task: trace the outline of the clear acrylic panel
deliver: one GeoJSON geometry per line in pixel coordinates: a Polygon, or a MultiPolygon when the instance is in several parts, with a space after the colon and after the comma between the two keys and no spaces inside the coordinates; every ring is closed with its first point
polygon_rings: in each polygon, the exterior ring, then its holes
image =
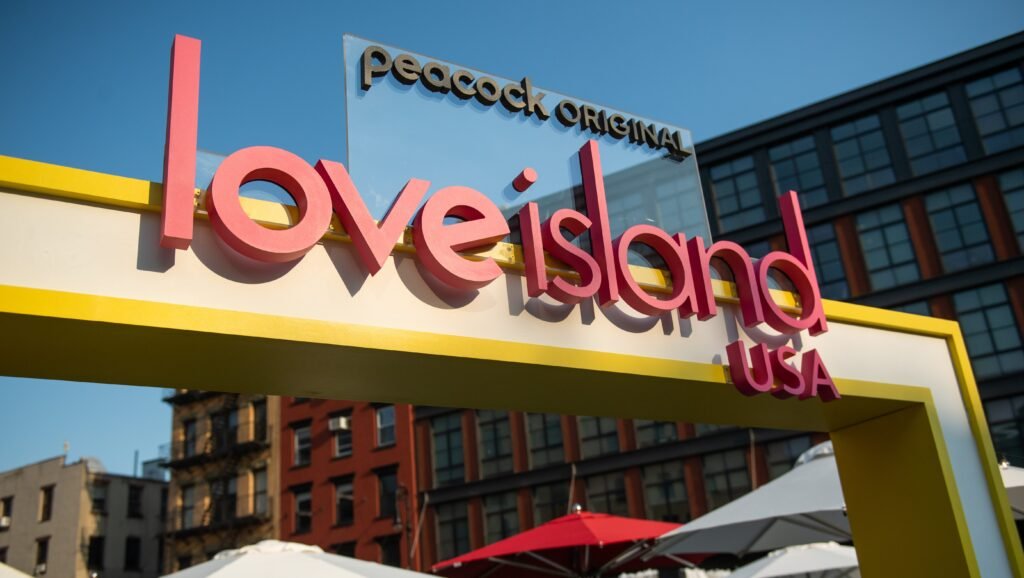
{"type": "Polygon", "coordinates": [[[585,211],[577,151],[591,138],[599,143],[613,237],[635,224],[653,224],[672,234],[679,232],[711,240],[690,131],[532,86],[534,94],[547,93],[541,101],[550,117],[507,109],[502,103],[484,104],[475,98],[462,99],[453,92],[430,91],[421,80],[407,84],[397,79],[393,70],[373,78],[369,89],[362,88],[362,58],[367,47],[382,46],[393,60],[410,53],[421,67],[431,62],[447,67],[451,74],[464,69],[476,79],[489,76],[499,88],[522,81],[498,77],[473,69],[347,35],[344,44],[348,170],[374,217],[381,220],[405,183],[412,177],[432,182],[428,195],[447,186],[468,186],[485,194],[510,218],[528,201],[538,202],[542,220],[561,207],[585,211]],[[582,129],[579,123],[568,127],[558,120],[555,107],[563,100],[605,112],[607,119],[614,113],[677,134],[683,153],[670,154],[670,147],[659,147],[582,129]],[[537,171],[537,182],[521,194],[514,189],[512,181],[527,166],[537,171]]]}

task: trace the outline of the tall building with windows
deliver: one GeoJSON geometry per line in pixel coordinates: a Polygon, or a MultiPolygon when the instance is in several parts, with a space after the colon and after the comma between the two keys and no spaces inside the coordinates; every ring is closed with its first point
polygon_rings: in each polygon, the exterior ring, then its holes
{"type": "Polygon", "coordinates": [[[1024,39],[1023,32],[697,145],[713,234],[747,245],[783,246],[774,197],[790,189],[798,191],[824,297],[957,320],[961,325],[998,455],[1017,466],[1024,463],[1024,266],[1024,39]],[[747,204],[737,203],[737,195],[747,196],[747,204]]]}
{"type": "MultiPolygon", "coordinates": [[[[823,296],[960,321],[999,455],[1024,466],[1024,193],[1024,32],[696,145],[712,237],[737,241],[756,258],[784,245],[775,197],[791,189],[798,192],[823,296]]],[[[565,514],[575,502],[592,511],[685,523],[787,472],[801,452],[826,439],[826,435],[699,424],[486,410],[472,410],[288,398],[282,403],[277,441],[280,447],[277,538],[314,544],[347,555],[419,570],[565,514]]],[[[637,195],[620,195],[608,207],[613,228],[637,223],[637,216],[692,209],[667,202],[685,192],[664,187],[666,195],[651,194],[664,180],[653,164],[605,176],[609,184],[637,195]]],[[[172,484],[172,504],[197,516],[200,507],[210,508],[211,478],[196,474],[172,484]]],[[[186,411],[175,411],[176,444],[204,438],[186,411]]],[[[196,410],[199,422],[216,411],[196,410]]]]}
{"type": "Polygon", "coordinates": [[[419,510],[413,451],[412,408],[407,405],[377,404],[304,398],[282,398],[280,442],[280,522],[279,539],[318,545],[327,551],[404,568],[415,567],[418,563],[415,551],[419,510]]]}
{"type": "Polygon", "coordinates": [[[168,497],[164,573],[179,570],[210,559],[221,550],[240,547],[277,536],[277,509],[279,449],[277,443],[280,402],[276,396],[219,393],[173,389],[164,400],[172,406],[172,438],[170,458],[166,465],[171,473],[168,497]]]}
{"type": "Polygon", "coordinates": [[[87,578],[91,576],[153,578],[163,573],[160,567],[164,541],[163,528],[167,486],[162,480],[107,474],[97,460],[87,459],[69,464],[60,456],[0,473],[0,561],[30,575],[87,578]]]}

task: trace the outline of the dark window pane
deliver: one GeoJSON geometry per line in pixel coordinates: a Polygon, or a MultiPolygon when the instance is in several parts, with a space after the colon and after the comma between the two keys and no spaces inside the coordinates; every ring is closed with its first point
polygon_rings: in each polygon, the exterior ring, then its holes
{"type": "Polygon", "coordinates": [[[919,175],[935,171],[965,161],[965,156],[954,117],[945,93],[938,93],[904,105],[898,108],[899,125],[913,173],[919,175]]]}

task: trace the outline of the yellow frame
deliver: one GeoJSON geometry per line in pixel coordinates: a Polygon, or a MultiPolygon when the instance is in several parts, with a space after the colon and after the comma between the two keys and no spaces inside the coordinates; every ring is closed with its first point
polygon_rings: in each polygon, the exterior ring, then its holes
{"type": "MultiPolygon", "coordinates": [[[[980,576],[931,391],[925,388],[837,379],[843,399],[840,403],[780,402],[769,396],[747,398],[734,391],[723,366],[371,327],[0,285],[0,332],[19,336],[0,349],[0,374],[23,377],[312,396],[422,404],[729,423],[830,432],[833,440],[862,568],[866,575],[980,576]],[[627,380],[632,394],[625,401],[620,391],[627,380]]],[[[997,513],[1013,575],[1024,578],[1024,561],[962,336],[955,322],[826,300],[825,311],[830,321],[945,339],[997,513]]],[[[159,212],[162,194],[160,184],[0,156],[0,188],[136,211],[159,212]]],[[[250,216],[271,226],[286,226],[291,216],[278,204],[245,200],[250,216]]],[[[501,244],[484,254],[510,269],[522,269],[517,246],[501,244]]],[[[664,274],[657,270],[637,268],[633,271],[646,288],[669,291],[664,274]]],[[[735,299],[731,284],[716,283],[716,298],[726,303],[735,299]]],[[[337,222],[326,240],[348,241],[337,222]]],[[[408,238],[395,250],[414,252],[408,238]]],[[[790,294],[775,295],[793,308],[790,294]]],[[[552,261],[552,271],[564,275],[552,261]]]]}

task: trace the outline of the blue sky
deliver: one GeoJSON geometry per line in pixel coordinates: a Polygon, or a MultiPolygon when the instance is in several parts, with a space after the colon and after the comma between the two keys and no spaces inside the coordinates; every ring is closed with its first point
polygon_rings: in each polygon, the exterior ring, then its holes
{"type": "MultiPolygon", "coordinates": [[[[9,0],[0,4],[0,154],[154,180],[161,179],[169,48],[175,32],[203,39],[199,146],[222,153],[257,144],[280,146],[308,159],[345,159],[342,34],[347,32],[515,79],[528,74],[536,85],[691,129],[697,142],[1024,29],[1024,2],[1005,0],[824,2],[820,0],[587,2],[302,2],[56,2],[9,0]]],[[[65,439],[71,443],[71,456],[99,456],[113,472],[131,472],[134,449],[147,458],[169,437],[169,409],[160,402],[160,390],[0,378],[0,407],[4,408],[0,471],[60,453],[65,439]]]]}

